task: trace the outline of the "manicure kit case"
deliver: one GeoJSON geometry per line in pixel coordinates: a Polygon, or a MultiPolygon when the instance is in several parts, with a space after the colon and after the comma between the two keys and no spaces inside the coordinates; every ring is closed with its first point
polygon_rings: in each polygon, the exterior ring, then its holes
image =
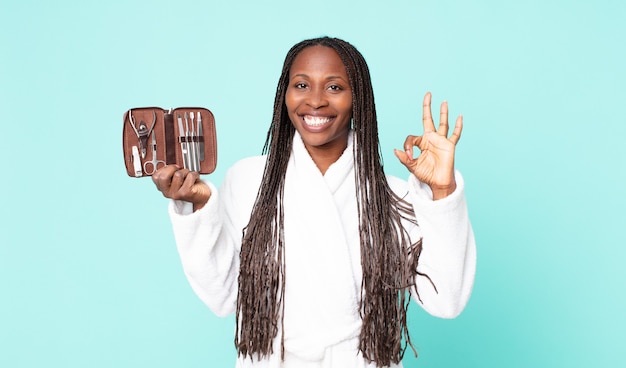
{"type": "Polygon", "coordinates": [[[127,174],[132,177],[145,177],[150,176],[158,169],[166,165],[172,164],[205,174],[211,173],[215,170],[217,162],[217,150],[216,133],[214,117],[209,109],[196,107],[186,107],[166,110],[158,107],[132,108],[123,114],[123,152],[127,174]]]}

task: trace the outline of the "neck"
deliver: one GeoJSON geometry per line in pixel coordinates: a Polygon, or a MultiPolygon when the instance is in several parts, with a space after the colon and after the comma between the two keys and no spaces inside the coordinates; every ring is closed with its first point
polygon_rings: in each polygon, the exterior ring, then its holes
{"type": "Polygon", "coordinates": [[[310,145],[303,141],[304,146],[310,156],[322,174],[324,175],[330,166],[336,162],[343,154],[347,147],[350,138],[349,133],[345,135],[345,139],[337,139],[324,145],[316,146],[310,145]]]}
{"type": "Polygon", "coordinates": [[[341,156],[347,145],[343,145],[342,150],[334,150],[322,149],[318,147],[307,147],[305,146],[309,154],[320,171],[324,175],[330,166],[338,160],[341,156]]]}

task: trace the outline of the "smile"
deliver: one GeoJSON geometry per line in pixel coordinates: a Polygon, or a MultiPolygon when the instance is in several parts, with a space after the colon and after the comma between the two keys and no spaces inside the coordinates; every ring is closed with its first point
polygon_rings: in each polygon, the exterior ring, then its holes
{"type": "Polygon", "coordinates": [[[313,127],[320,127],[330,122],[333,119],[330,117],[323,117],[307,115],[303,116],[304,123],[308,126],[313,127]]]}

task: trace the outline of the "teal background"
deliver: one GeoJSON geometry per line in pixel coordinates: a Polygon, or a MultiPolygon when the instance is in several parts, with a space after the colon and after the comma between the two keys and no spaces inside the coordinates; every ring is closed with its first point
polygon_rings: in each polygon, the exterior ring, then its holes
{"type": "Polygon", "coordinates": [[[413,304],[409,318],[419,359],[406,352],[405,367],[621,367],[626,330],[624,192],[626,74],[625,69],[626,3],[617,0],[557,1],[300,1],[2,1],[0,7],[0,108],[2,112],[0,238],[0,367],[233,367],[233,318],[217,319],[193,294],[182,273],[166,211],[167,201],[154,189],[150,180],[126,177],[121,146],[122,114],[129,108],[143,106],[206,106],[214,112],[218,124],[219,166],[209,179],[219,184],[227,168],[237,160],[260,153],[270,121],[275,88],[284,56],[294,42],[326,34],[349,40],[364,54],[371,68],[380,123],[380,136],[387,173],[408,176],[392,154],[408,134],[420,134],[421,98],[431,90],[435,104],[448,99],[452,115],[464,114],[465,127],[458,151],[457,166],[465,175],[470,212],[478,243],[478,271],[473,295],[464,313],[455,320],[435,319],[413,304]]]}

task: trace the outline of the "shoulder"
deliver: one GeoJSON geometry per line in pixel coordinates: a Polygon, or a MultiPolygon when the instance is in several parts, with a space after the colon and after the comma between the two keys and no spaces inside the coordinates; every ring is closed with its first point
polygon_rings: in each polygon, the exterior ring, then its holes
{"type": "Polygon", "coordinates": [[[250,189],[257,190],[261,182],[266,162],[266,156],[253,156],[242,159],[231,166],[226,173],[222,186],[230,187],[237,190],[250,189]]]}
{"type": "Polygon", "coordinates": [[[261,156],[254,156],[245,158],[238,161],[230,167],[228,171],[231,175],[236,174],[240,175],[245,173],[250,174],[259,172],[262,174],[265,167],[266,160],[266,156],[265,155],[261,156]]]}
{"type": "Polygon", "coordinates": [[[253,206],[260,186],[262,181],[266,158],[265,156],[255,156],[240,160],[230,167],[227,171],[219,191],[220,195],[220,200],[225,211],[230,212],[231,220],[237,224],[237,228],[241,229],[247,222],[253,206]]]}

